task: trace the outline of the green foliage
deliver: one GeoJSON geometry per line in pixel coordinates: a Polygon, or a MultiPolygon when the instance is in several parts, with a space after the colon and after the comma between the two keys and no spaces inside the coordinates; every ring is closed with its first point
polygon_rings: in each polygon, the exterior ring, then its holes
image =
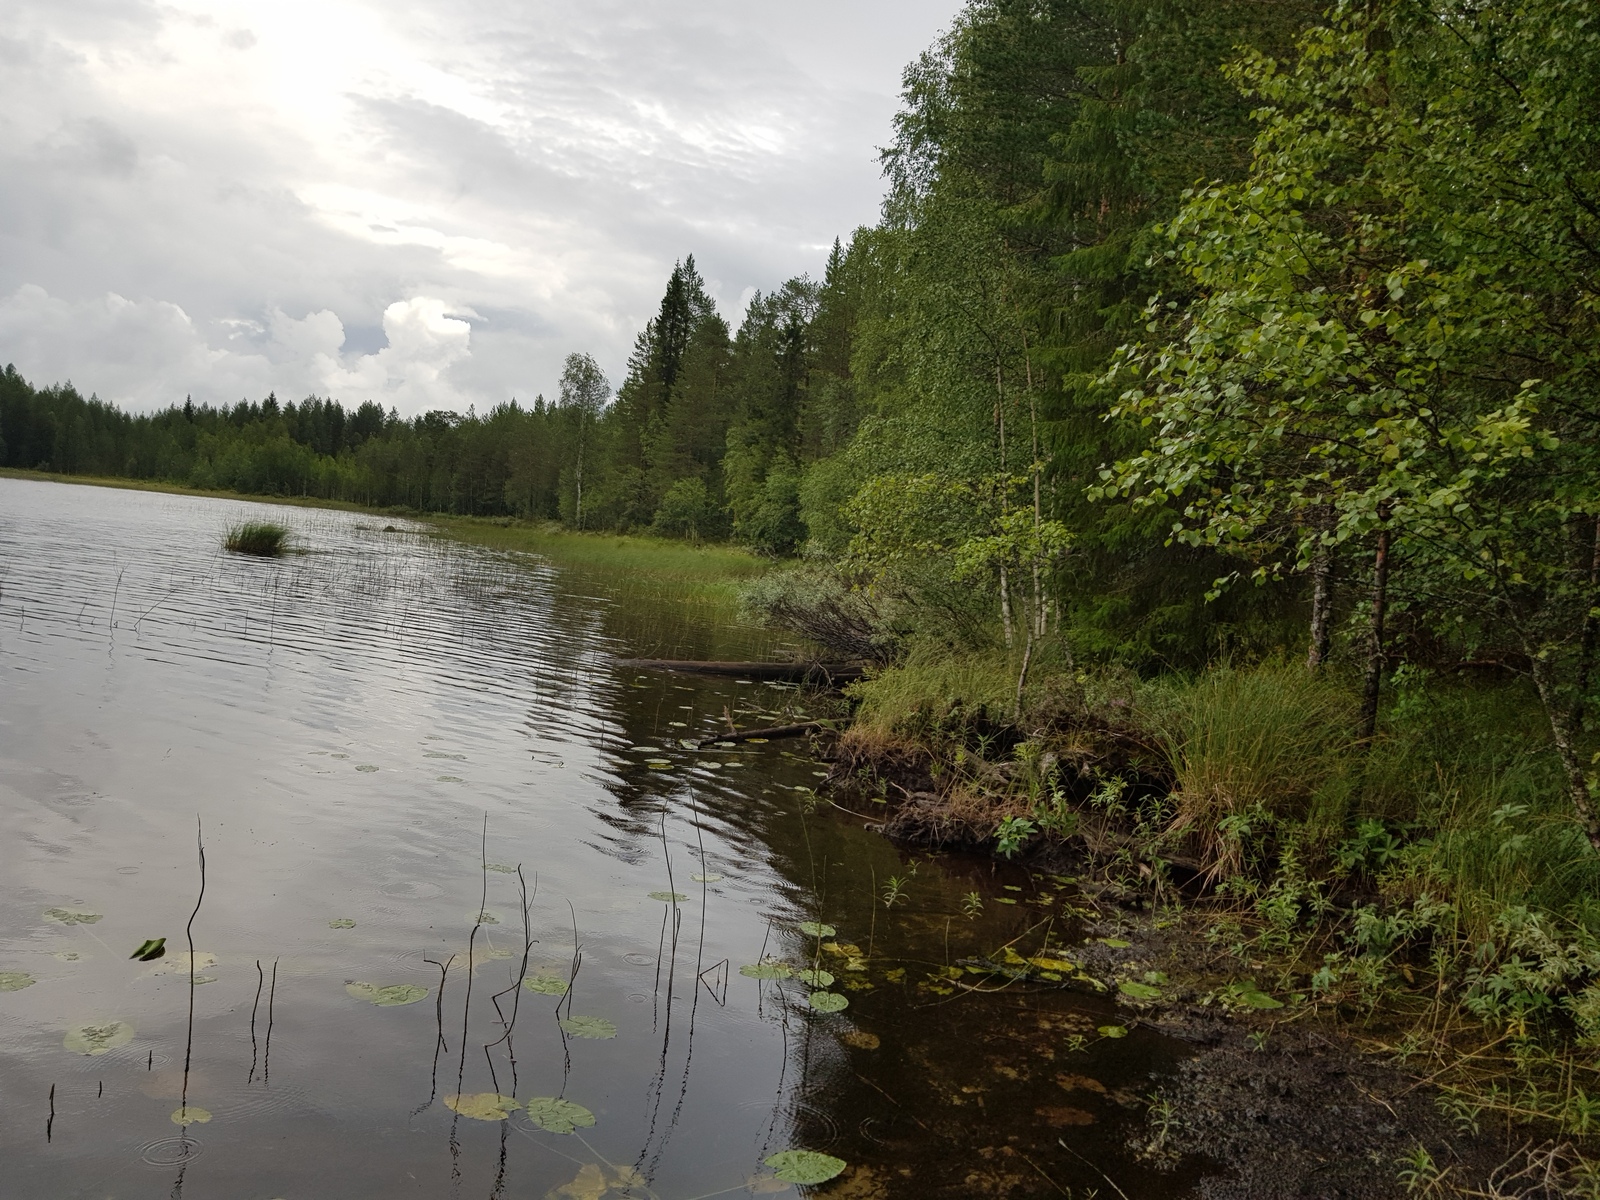
{"type": "Polygon", "coordinates": [[[224,548],[231,552],[261,557],[279,557],[286,551],[289,531],[286,527],[273,522],[259,521],[247,521],[230,528],[224,538],[224,548]]]}

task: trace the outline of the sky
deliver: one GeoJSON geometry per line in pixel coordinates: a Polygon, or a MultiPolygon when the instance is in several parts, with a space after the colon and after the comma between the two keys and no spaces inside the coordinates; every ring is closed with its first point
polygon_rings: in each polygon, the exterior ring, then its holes
{"type": "Polygon", "coordinates": [[[751,295],[804,271],[818,276],[832,240],[876,219],[882,189],[876,150],[890,140],[903,67],[947,29],[960,0],[592,0],[563,4],[537,0],[171,0],[10,0],[0,39],[0,356],[38,386],[65,381],[136,412],[176,403],[328,395],[354,406],[370,398],[406,414],[552,396],[568,352],[593,353],[616,385],[636,333],[654,312],[674,262],[692,253],[722,313],[735,325],[751,295]]]}

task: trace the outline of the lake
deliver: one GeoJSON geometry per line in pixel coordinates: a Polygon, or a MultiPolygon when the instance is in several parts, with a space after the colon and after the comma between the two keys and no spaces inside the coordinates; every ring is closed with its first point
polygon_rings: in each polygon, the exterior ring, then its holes
{"type": "Polygon", "coordinates": [[[836,1196],[1181,1196],[1186,1180],[1146,1168],[1124,1147],[1144,1101],[1179,1053],[1157,1034],[1099,1035],[1126,1020],[1109,998],[967,969],[963,962],[1072,943],[1072,883],[984,858],[899,849],[814,791],[826,769],[803,740],[689,749],[720,730],[805,718],[813,700],[788,687],[637,671],[628,656],[751,658],[778,652],[772,636],[604,575],[454,542],[399,518],[0,478],[0,1196],[324,1198],[836,1196]],[[301,553],[260,561],[220,549],[228,525],[261,516],[290,525],[301,553]],[[818,1151],[849,1164],[831,1183],[791,1187],[766,1160],[787,1150],[818,1151]],[[166,938],[163,958],[130,960],[143,941],[166,938]]]}

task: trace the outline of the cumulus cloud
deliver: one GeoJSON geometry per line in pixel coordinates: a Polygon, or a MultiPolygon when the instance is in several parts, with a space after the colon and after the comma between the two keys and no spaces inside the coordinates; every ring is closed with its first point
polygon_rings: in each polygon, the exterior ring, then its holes
{"type": "Polygon", "coordinates": [[[579,7],[550,0],[476,0],[471,4],[354,0],[123,0],[14,0],[0,45],[0,356],[39,380],[65,379],[131,406],[318,390],[358,403],[368,395],[409,411],[549,393],[568,350],[591,350],[616,374],[675,260],[693,252],[728,317],[737,317],[740,297],[820,265],[829,241],[874,217],[880,189],[873,148],[888,139],[901,68],[947,24],[959,0],[817,0],[803,8],[770,0],[684,0],[671,6],[600,0],[579,7]]]}

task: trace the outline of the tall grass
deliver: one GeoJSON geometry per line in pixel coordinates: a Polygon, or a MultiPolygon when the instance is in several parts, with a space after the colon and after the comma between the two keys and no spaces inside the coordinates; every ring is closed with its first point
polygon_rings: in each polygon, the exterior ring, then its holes
{"type": "Polygon", "coordinates": [[[227,532],[224,539],[224,546],[227,551],[261,557],[279,557],[288,550],[289,529],[284,526],[270,521],[246,521],[234,525],[227,532]]]}

